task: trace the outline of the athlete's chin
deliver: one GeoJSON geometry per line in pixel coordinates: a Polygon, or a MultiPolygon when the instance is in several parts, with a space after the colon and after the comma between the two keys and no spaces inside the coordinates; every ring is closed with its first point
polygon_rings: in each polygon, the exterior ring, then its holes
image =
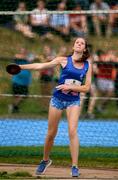
{"type": "Polygon", "coordinates": [[[79,48],[74,51],[77,53],[82,53],[82,49],[79,48]]]}

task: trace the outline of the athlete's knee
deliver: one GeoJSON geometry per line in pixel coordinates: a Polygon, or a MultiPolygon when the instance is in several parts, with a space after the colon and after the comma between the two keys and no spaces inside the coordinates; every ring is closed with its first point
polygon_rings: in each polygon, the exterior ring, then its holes
{"type": "Polygon", "coordinates": [[[48,140],[53,140],[55,137],[57,133],[57,129],[53,129],[55,130],[49,130],[47,136],[48,140]]]}
{"type": "Polygon", "coordinates": [[[77,129],[75,128],[70,128],[69,131],[69,137],[71,138],[75,138],[73,137],[77,136],[77,129]]]}

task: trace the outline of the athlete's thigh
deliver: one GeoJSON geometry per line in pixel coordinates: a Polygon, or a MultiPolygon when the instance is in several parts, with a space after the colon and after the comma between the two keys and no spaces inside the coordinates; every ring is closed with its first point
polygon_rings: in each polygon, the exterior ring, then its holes
{"type": "Polygon", "coordinates": [[[69,106],[66,110],[67,118],[69,126],[69,128],[77,128],[79,118],[80,112],[80,106],[76,105],[72,105],[74,106],[69,106]]]}
{"type": "Polygon", "coordinates": [[[49,108],[48,121],[48,129],[51,130],[52,130],[58,127],[58,124],[62,114],[62,110],[56,108],[50,105],[49,108]]]}

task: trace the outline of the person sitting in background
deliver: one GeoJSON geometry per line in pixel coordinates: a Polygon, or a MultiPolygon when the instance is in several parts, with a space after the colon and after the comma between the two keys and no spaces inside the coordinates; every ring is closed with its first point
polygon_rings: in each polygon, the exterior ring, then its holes
{"type": "MultiPolygon", "coordinates": [[[[113,81],[114,79],[114,93],[116,98],[118,98],[118,61],[117,52],[112,50],[109,50],[107,54],[108,58],[112,61],[113,65],[112,76],[113,81]]],[[[116,104],[118,107],[118,100],[116,100],[116,104]]]]}
{"type": "MultiPolygon", "coordinates": [[[[109,20],[110,18],[109,23],[109,36],[113,35],[114,34],[118,34],[118,13],[114,13],[109,15],[110,16],[109,20]]],[[[116,2],[111,6],[111,10],[118,10],[118,2],[116,2]]]]}
{"type": "Polygon", "coordinates": [[[99,58],[98,60],[98,56],[97,53],[93,52],[93,47],[90,43],[88,46],[89,50],[91,56],[89,57],[89,61],[93,63],[92,68],[92,82],[91,87],[89,92],[85,94],[82,94],[81,100],[82,98],[81,105],[81,112],[84,107],[85,113],[86,111],[85,115],[84,115],[80,118],[84,118],[91,119],[95,118],[95,116],[94,112],[96,103],[97,89],[97,83],[96,85],[97,78],[98,68],[96,62],[98,62],[99,58]],[[84,99],[84,96],[86,96],[86,99],[84,99]]]}
{"type": "MultiPolygon", "coordinates": [[[[42,83],[43,81],[46,85],[47,87],[47,83],[45,82],[52,82],[53,80],[54,70],[52,68],[48,68],[50,69],[47,69],[40,71],[40,79],[42,83]]],[[[44,53],[44,60],[45,58],[47,62],[51,61],[54,57],[55,55],[50,46],[46,45],[45,45],[43,49],[44,51],[43,55],[44,53]]],[[[42,89],[45,90],[46,90],[46,88],[42,89]]]]}
{"type": "Polygon", "coordinates": [[[43,36],[44,37],[50,37],[49,28],[49,15],[46,13],[47,9],[45,7],[45,2],[42,0],[38,0],[37,3],[37,8],[36,8],[31,12],[34,14],[31,14],[30,19],[31,24],[32,28],[33,29],[31,30],[39,35],[43,36]]]}
{"type": "Polygon", "coordinates": [[[116,103],[117,108],[118,106],[118,57],[116,56],[115,60],[116,58],[115,63],[116,72],[115,83],[115,97],[117,98],[116,103]]]}
{"type": "MultiPolygon", "coordinates": [[[[70,14],[70,26],[71,32],[73,36],[83,36],[87,35],[88,32],[87,23],[86,15],[80,14],[70,14]]],[[[72,10],[75,11],[80,11],[82,10],[80,5],[79,4],[72,10]]]]}
{"type": "MultiPolygon", "coordinates": [[[[53,30],[59,35],[66,41],[69,41],[70,39],[69,32],[70,34],[70,29],[69,16],[70,15],[66,14],[60,13],[62,14],[52,14],[50,18],[50,26],[55,29],[53,30]]],[[[66,3],[63,1],[59,3],[57,7],[57,11],[62,11],[66,10],[66,3]]]]}
{"type": "Polygon", "coordinates": [[[114,82],[116,74],[115,72],[115,68],[113,63],[115,59],[115,55],[114,57],[112,53],[111,52],[113,51],[109,51],[105,53],[101,51],[101,55],[100,53],[99,57],[98,67],[97,82],[98,91],[103,97],[107,97],[103,99],[102,99],[100,103],[97,108],[97,109],[99,112],[103,112],[103,111],[107,104],[109,100],[110,99],[106,99],[113,96],[114,90],[114,82]]]}
{"type": "MultiPolygon", "coordinates": [[[[102,30],[103,28],[103,26],[106,34],[107,35],[109,27],[108,28],[107,23],[109,26],[109,16],[105,14],[101,13],[97,14],[93,14],[92,17],[93,24],[95,32],[98,36],[101,36],[104,31],[102,30]]],[[[108,10],[110,9],[109,5],[101,0],[94,0],[94,2],[90,5],[90,9],[93,10],[108,10]]]]}
{"type": "MultiPolygon", "coordinates": [[[[55,73],[53,68],[50,68],[42,70],[39,72],[40,86],[41,95],[45,96],[49,95],[48,96],[52,94],[52,89],[53,89],[55,84],[54,79],[54,73],[55,73]]],[[[45,45],[43,49],[43,55],[42,60],[39,56],[40,61],[45,62],[49,62],[55,57],[55,53],[50,46],[46,45],[45,45]]],[[[43,102],[44,108],[47,107],[48,107],[48,103],[49,103],[47,99],[48,98],[43,98],[43,102]]]]}
{"type": "MultiPolygon", "coordinates": [[[[29,18],[27,14],[15,14],[13,17],[13,18],[15,25],[15,29],[23,33],[23,35],[27,37],[32,38],[34,37],[34,33],[32,33],[31,28],[28,24],[29,18]]],[[[16,11],[17,12],[19,13],[27,10],[26,7],[26,6],[25,2],[19,2],[18,7],[16,11]]]]}
{"type": "Polygon", "coordinates": [[[89,0],[74,0],[75,4],[76,4],[80,5],[82,9],[87,10],[89,9],[89,0]]]}
{"type": "MultiPolygon", "coordinates": [[[[13,98],[13,102],[10,106],[9,104],[9,113],[18,113],[19,111],[19,107],[21,103],[24,98],[25,97],[19,96],[22,95],[28,95],[29,91],[29,86],[31,83],[32,75],[31,77],[31,72],[28,70],[22,70],[19,74],[15,75],[12,76],[12,89],[14,97],[13,98]]],[[[31,59],[29,63],[28,57],[28,53],[26,49],[25,48],[21,48],[19,53],[15,55],[14,62],[15,63],[19,65],[25,64],[29,64],[31,63],[31,59]]]]}
{"type": "MultiPolygon", "coordinates": [[[[57,54],[59,55],[57,56],[66,56],[67,54],[67,47],[65,46],[61,46],[59,49],[57,54]]],[[[60,73],[61,73],[61,68],[57,66],[55,69],[54,76],[54,81],[57,82],[58,82],[60,73]]]]}
{"type": "Polygon", "coordinates": [[[66,56],[67,54],[67,47],[66,46],[62,46],[59,48],[58,55],[59,56],[66,56]]]}

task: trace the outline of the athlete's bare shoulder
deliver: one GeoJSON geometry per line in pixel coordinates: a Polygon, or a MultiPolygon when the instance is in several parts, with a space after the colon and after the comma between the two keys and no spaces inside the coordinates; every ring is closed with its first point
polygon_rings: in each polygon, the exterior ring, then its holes
{"type": "Polygon", "coordinates": [[[59,63],[62,67],[66,66],[67,62],[67,57],[61,56],[59,57],[57,57],[57,59],[59,62],[59,63]]]}

